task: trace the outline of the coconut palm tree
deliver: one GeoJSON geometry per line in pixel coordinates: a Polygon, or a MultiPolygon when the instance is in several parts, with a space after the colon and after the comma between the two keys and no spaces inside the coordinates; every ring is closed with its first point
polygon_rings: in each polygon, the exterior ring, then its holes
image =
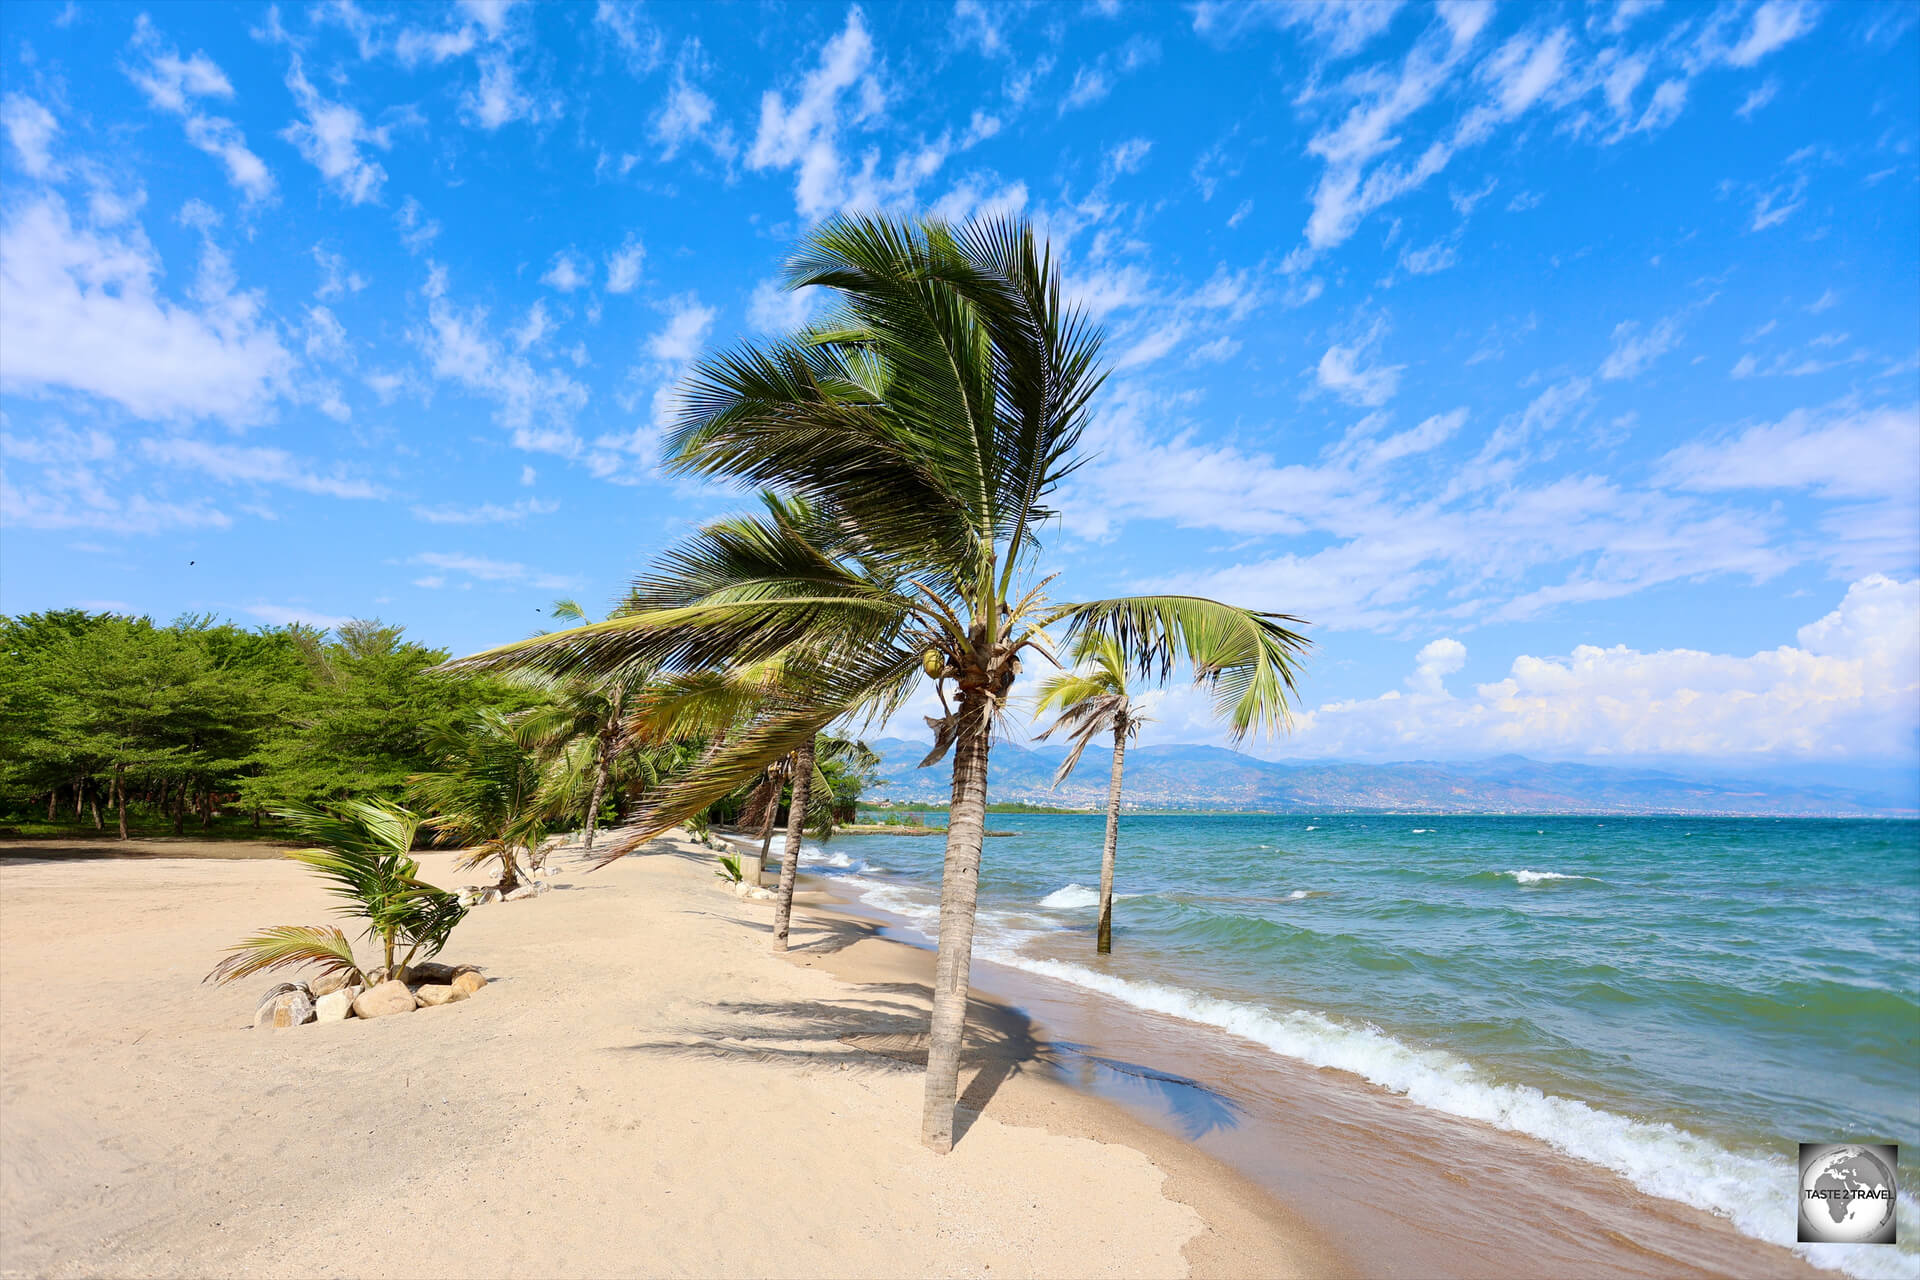
{"type": "MultiPolygon", "coordinates": [[[[275,809],[276,816],[316,846],[288,854],[333,882],[333,891],[347,901],[340,913],[367,921],[366,935],[381,946],[386,975],[397,973],[417,957],[425,961],[440,952],[466,911],[456,896],[417,879],[418,863],[409,855],[422,819],[410,810],[382,800],[338,802],[330,812],[301,804],[275,809]],[[395,966],[399,947],[407,947],[395,966]]],[[[345,933],[332,926],[278,926],[267,928],[232,947],[206,980],[221,983],[280,968],[318,966],[323,973],[341,973],[349,982],[364,983],[366,976],[345,933]]]]}
{"type": "Polygon", "coordinates": [[[1062,297],[1058,268],[1024,223],[996,218],[961,225],[846,216],[807,235],[786,272],[791,287],[824,286],[838,301],[829,320],[798,335],[703,358],[683,388],[683,416],[666,441],[669,471],[765,487],[794,505],[701,528],[638,581],[628,616],[496,649],[452,665],[467,668],[531,666],[559,675],[647,664],[693,671],[781,656],[801,670],[751,724],[648,805],[635,839],[740,785],[853,710],[883,717],[930,679],[943,707],[924,766],[954,756],[921,1138],[937,1152],[952,1147],[992,741],[1026,651],[1050,652],[1050,633],[1110,637],[1136,670],[1162,677],[1181,664],[1210,687],[1235,736],[1285,725],[1305,639],[1287,625],[1299,620],[1176,594],[1064,603],[1050,599],[1041,557],[1048,496],[1082,460],[1076,449],[1099,384],[1098,335],[1062,297]]]}
{"type": "Polygon", "coordinates": [[[1059,716],[1040,738],[1063,731],[1074,744],[1053,779],[1055,789],[1070,775],[1093,737],[1110,731],[1114,740],[1102,861],[1096,947],[1098,954],[1111,953],[1113,884],[1126,744],[1147,719],[1136,710],[1129,693],[1127,661],[1111,635],[1088,633],[1074,652],[1076,668],[1048,678],[1040,687],[1036,715],[1058,708],[1059,716]]]}

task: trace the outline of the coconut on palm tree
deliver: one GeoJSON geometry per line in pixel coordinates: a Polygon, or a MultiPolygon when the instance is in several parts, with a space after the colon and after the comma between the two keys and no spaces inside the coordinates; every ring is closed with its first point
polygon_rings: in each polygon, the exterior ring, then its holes
{"type": "Polygon", "coordinates": [[[1147,718],[1138,712],[1130,696],[1126,658],[1112,635],[1088,633],[1074,651],[1075,668],[1048,678],[1040,687],[1037,715],[1058,708],[1059,716],[1040,738],[1062,731],[1074,744],[1053,778],[1055,789],[1071,774],[1088,744],[1099,734],[1111,732],[1113,747],[1100,881],[1096,950],[1100,954],[1111,953],[1113,888],[1126,745],[1147,718]]]}
{"type": "Polygon", "coordinates": [[[808,234],[786,272],[790,286],[829,289],[838,302],[828,321],[788,338],[705,357],[683,388],[684,415],[668,441],[668,470],[771,489],[791,505],[701,529],[639,581],[629,615],[476,655],[457,667],[531,666],[559,675],[644,664],[693,671],[787,655],[805,670],[747,727],[648,803],[636,839],[725,794],[853,710],[883,716],[931,680],[943,707],[924,766],[954,756],[921,1138],[939,1152],[952,1147],[992,742],[1027,650],[1049,653],[1056,626],[1070,639],[1109,637],[1136,670],[1162,676],[1183,663],[1208,687],[1235,736],[1285,724],[1304,641],[1286,617],[1177,594],[1067,602],[1051,600],[1042,552],[1049,496],[1083,458],[1076,449],[1100,381],[1097,332],[1062,298],[1058,267],[1025,223],[1005,218],[950,225],[848,216],[808,234]]]}

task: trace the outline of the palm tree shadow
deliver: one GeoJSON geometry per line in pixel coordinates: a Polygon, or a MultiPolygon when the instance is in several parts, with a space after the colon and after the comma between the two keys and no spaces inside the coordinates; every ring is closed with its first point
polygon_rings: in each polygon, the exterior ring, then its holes
{"type": "MultiPolygon", "coordinates": [[[[784,1062],[907,1073],[926,1067],[930,987],[918,982],[864,983],[857,995],[838,1000],[726,1001],[707,1004],[704,1016],[682,1028],[680,1038],[642,1041],[612,1051],[757,1062],[784,1062]]],[[[1143,1094],[1190,1140],[1237,1124],[1242,1110],[1238,1102],[1196,1080],[1097,1054],[1084,1045],[1038,1038],[1033,1021],[1019,1009],[976,999],[969,1003],[966,1038],[961,1057],[962,1089],[956,1121],[956,1140],[963,1138],[1009,1078],[1027,1072],[1112,1096],[1143,1094]]],[[[847,945],[872,931],[853,923],[815,943],[847,945]]]]}

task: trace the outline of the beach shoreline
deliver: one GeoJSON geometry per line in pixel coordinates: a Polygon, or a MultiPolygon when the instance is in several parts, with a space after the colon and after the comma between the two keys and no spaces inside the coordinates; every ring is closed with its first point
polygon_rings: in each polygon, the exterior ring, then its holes
{"type": "MultiPolygon", "coordinates": [[[[265,978],[216,989],[198,982],[224,946],[255,926],[328,918],[325,888],[290,862],[217,859],[9,860],[0,865],[0,997],[10,1021],[0,1052],[0,1275],[897,1275],[910,1257],[923,1275],[1340,1275],[1353,1271],[1232,1171],[1097,1100],[999,1066],[993,1043],[1020,1015],[984,1000],[961,1086],[981,1106],[950,1156],[935,1157],[916,1142],[921,1071],[889,1039],[925,1024],[909,975],[884,970],[911,948],[834,946],[834,920],[802,910],[790,964],[767,948],[769,903],[738,901],[712,875],[712,855],[687,841],[664,841],[591,875],[565,855],[555,893],[474,911],[444,958],[483,965],[493,982],[470,1001],[399,1017],[257,1032],[248,1025],[265,978]],[[846,964],[882,966],[857,986],[826,971],[829,948],[846,964]]],[[[443,885],[478,878],[429,853],[422,873],[443,885]]]]}
{"type": "MultiPolygon", "coordinates": [[[[1058,1041],[1034,1046],[1029,1062],[1052,1059],[1049,1079],[1118,1106],[1180,1146],[1221,1162],[1285,1219],[1310,1224],[1331,1257],[1364,1259],[1364,1274],[1431,1276],[1566,1274],[1621,1276],[1813,1277],[1828,1274],[1790,1251],[1746,1236],[1716,1215],[1642,1192],[1617,1175],[1559,1154],[1532,1138],[1428,1110],[1345,1072],[1316,1070],[1209,1028],[1137,1009],[1097,993],[976,957],[972,985],[995,1001],[1023,1011],[1058,1041]]],[[[835,894],[832,879],[803,876],[815,914],[832,914],[880,932],[878,940],[913,951],[929,972],[932,959],[909,922],[877,907],[835,894]]]]}

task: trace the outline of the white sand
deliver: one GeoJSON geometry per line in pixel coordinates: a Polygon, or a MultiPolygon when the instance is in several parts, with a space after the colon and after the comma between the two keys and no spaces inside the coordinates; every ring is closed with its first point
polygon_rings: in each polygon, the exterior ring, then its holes
{"type": "MultiPolygon", "coordinates": [[[[381,1020],[256,1032],[247,1025],[271,974],[219,989],[199,984],[223,947],[259,925],[327,922],[333,901],[311,874],[292,863],[163,859],[0,863],[0,1275],[47,1275],[786,1275],[1066,1275],[1307,1274],[1328,1262],[1208,1160],[1068,1091],[1015,1078],[944,1158],[917,1145],[920,1071],[884,1052],[924,1022],[924,996],[895,955],[858,987],[767,950],[770,904],[736,902],[685,845],[586,875],[571,870],[541,899],[475,909],[442,959],[481,965],[494,983],[468,1002],[381,1020]]],[[[423,874],[449,886],[472,878],[432,855],[423,874]]],[[[826,922],[796,931],[795,945],[830,944],[826,922]]],[[[840,957],[867,957],[884,943],[862,942],[840,957]]]]}

